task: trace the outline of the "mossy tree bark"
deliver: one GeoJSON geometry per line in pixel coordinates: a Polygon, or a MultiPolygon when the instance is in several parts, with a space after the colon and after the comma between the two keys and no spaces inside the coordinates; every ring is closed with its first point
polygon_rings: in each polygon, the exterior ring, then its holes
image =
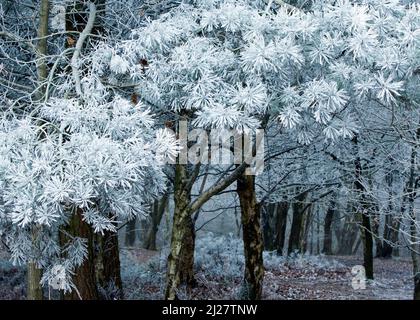
{"type": "Polygon", "coordinates": [[[186,165],[182,164],[175,164],[175,170],[174,193],[174,203],[175,207],[174,211],[171,242],[170,253],[168,257],[167,274],[167,281],[165,293],[165,299],[173,300],[178,298],[177,293],[179,286],[184,283],[191,284],[194,280],[194,273],[193,275],[195,237],[194,226],[189,206],[191,199],[191,190],[188,186],[188,170],[186,165]]]}
{"type": "MultiPolygon", "coordinates": [[[[197,198],[191,201],[191,190],[200,172],[200,164],[195,165],[193,170],[189,171],[186,164],[181,164],[185,161],[179,161],[175,166],[174,193],[174,205],[175,205],[172,228],[170,253],[168,257],[167,272],[167,279],[165,291],[165,299],[173,300],[178,298],[177,292],[180,285],[185,284],[189,287],[194,286],[195,282],[193,270],[194,263],[195,231],[193,214],[197,212],[210,198],[224,190],[237,180],[243,173],[247,167],[247,163],[243,163],[230,173],[221,179],[206,190],[202,190],[197,198]]],[[[185,137],[179,140],[186,140],[185,137]]]]}
{"type": "MultiPolygon", "coordinates": [[[[49,0],[41,0],[40,4],[39,17],[38,38],[39,38],[36,49],[37,59],[37,74],[39,85],[36,97],[39,100],[43,99],[45,92],[45,88],[43,83],[46,79],[48,75],[47,63],[46,62],[46,57],[48,53],[48,45],[47,41],[49,20],[49,0]]],[[[29,262],[27,268],[27,300],[43,300],[43,292],[41,284],[42,270],[38,268],[35,262],[29,262]]],[[[38,231],[38,227],[34,226],[34,230],[32,230],[34,241],[36,241],[38,231]]]]}
{"type": "Polygon", "coordinates": [[[32,262],[29,262],[27,268],[27,299],[30,300],[43,300],[43,292],[42,287],[40,283],[42,275],[42,270],[37,267],[36,263],[32,262]]]}
{"type": "Polygon", "coordinates": [[[260,221],[260,209],[256,199],[255,184],[255,176],[249,175],[242,175],[237,182],[237,193],[239,197],[241,209],[241,217],[243,233],[243,237],[245,261],[245,272],[243,285],[240,298],[250,300],[256,300],[261,299],[264,274],[263,257],[263,249],[264,247],[260,221]]]}

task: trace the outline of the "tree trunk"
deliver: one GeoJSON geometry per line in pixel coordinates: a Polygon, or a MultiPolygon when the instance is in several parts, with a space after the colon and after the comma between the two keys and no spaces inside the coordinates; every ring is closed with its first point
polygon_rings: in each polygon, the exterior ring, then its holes
{"type": "Polygon", "coordinates": [[[282,255],[283,253],[284,245],[285,241],[285,237],[287,222],[287,218],[289,206],[288,202],[284,201],[279,203],[277,208],[276,219],[276,245],[277,255],[282,255]]]}
{"type": "Polygon", "coordinates": [[[319,254],[321,253],[320,238],[320,225],[319,220],[320,222],[319,215],[319,211],[318,209],[316,216],[316,222],[317,220],[316,227],[316,235],[317,233],[316,242],[316,250],[317,254],[319,254]]]}
{"type": "Polygon", "coordinates": [[[175,172],[174,191],[174,203],[175,207],[174,211],[171,242],[170,253],[168,257],[167,274],[167,280],[165,294],[165,299],[172,300],[177,299],[177,291],[180,285],[184,283],[189,284],[193,284],[194,280],[193,272],[194,260],[195,234],[193,221],[188,206],[190,203],[191,197],[190,190],[187,186],[187,170],[186,165],[180,164],[176,164],[175,172]]]}
{"type": "Polygon", "coordinates": [[[410,237],[411,249],[410,247],[413,270],[414,289],[413,298],[415,300],[420,300],[420,270],[418,258],[416,251],[418,250],[418,246],[416,244],[418,240],[418,237],[416,223],[416,214],[414,208],[414,200],[415,198],[414,191],[411,192],[413,193],[409,195],[409,199],[410,205],[409,204],[410,216],[410,237]]]}
{"type": "Polygon", "coordinates": [[[194,263],[195,241],[195,226],[191,214],[187,215],[185,218],[185,226],[184,239],[183,241],[184,245],[181,251],[181,260],[182,262],[180,272],[181,284],[185,284],[189,287],[193,287],[197,284],[194,275],[194,263]]]}
{"type": "Polygon", "coordinates": [[[391,256],[397,257],[400,255],[399,244],[399,232],[401,220],[396,218],[394,218],[392,222],[392,228],[390,240],[391,244],[390,252],[391,256]]]}
{"type": "Polygon", "coordinates": [[[323,254],[328,255],[332,255],[332,223],[334,219],[335,215],[335,202],[336,201],[332,200],[325,216],[324,227],[324,232],[323,251],[322,249],[323,254]]]}
{"type": "MultiPolygon", "coordinates": [[[[412,148],[410,160],[410,173],[407,190],[408,198],[408,206],[410,222],[410,237],[409,235],[410,243],[410,247],[413,270],[414,289],[413,298],[415,300],[420,300],[420,271],[419,262],[418,258],[417,253],[419,249],[417,244],[418,242],[418,232],[416,222],[416,215],[415,204],[418,184],[415,173],[417,161],[417,153],[416,146],[413,146],[412,148]]],[[[418,141],[420,134],[420,128],[417,129],[416,138],[418,141]]]]}
{"type": "MultiPolygon", "coordinates": [[[[79,299],[86,300],[97,300],[99,296],[96,280],[95,264],[98,260],[98,252],[102,251],[100,247],[95,248],[95,235],[91,226],[83,221],[83,213],[82,209],[77,208],[75,213],[71,216],[69,221],[60,234],[60,241],[62,248],[74,237],[83,238],[87,240],[87,256],[81,266],[74,270],[73,281],[76,289],[69,293],[64,295],[64,299],[69,300],[75,300],[79,299]]],[[[66,5],[66,11],[65,26],[67,35],[65,47],[70,48],[76,45],[79,34],[85,29],[89,14],[85,1],[77,0],[72,3],[66,5]]],[[[102,20],[105,14],[105,0],[93,0],[98,12],[94,25],[91,31],[92,34],[101,35],[104,33],[104,25],[102,20]]],[[[64,71],[70,73],[72,65],[68,64],[64,71]]],[[[107,257],[100,255],[101,260],[107,257]]]]}
{"type": "Polygon", "coordinates": [[[63,228],[65,231],[60,233],[61,237],[61,246],[63,247],[74,237],[83,238],[87,240],[87,248],[88,254],[82,265],[74,270],[73,281],[76,289],[71,292],[64,295],[64,299],[69,300],[98,300],[98,292],[96,284],[95,271],[94,233],[90,225],[83,221],[82,213],[82,209],[77,209],[76,213],[71,216],[68,225],[63,228]]]}
{"type": "Polygon", "coordinates": [[[161,221],[166,208],[168,204],[169,195],[165,194],[160,201],[156,200],[156,204],[151,218],[152,218],[151,225],[146,236],[146,239],[144,245],[145,249],[152,250],[156,250],[156,237],[159,227],[161,221]]]}
{"type": "Polygon", "coordinates": [[[363,244],[363,253],[364,261],[363,265],[365,269],[366,273],[366,278],[369,279],[373,279],[373,241],[371,231],[370,223],[370,219],[368,215],[364,213],[361,214],[362,218],[362,225],[361,236],[363,244]]]}
{"type": "Polygon", "coordinates": [[[418,271],[414,277],[414,286],[415,284],[414,291],[414,297],[413,295],[414,300],[420,300],[420,274],[418,271]]]}
{"type": "MultiPolygon", "coordinates": [[[[392,256],[398,257],[399,255],[399,233],[401,222],[402,217],[406,209],[406,196],[403,197],[399,215],[395,216],[392,217],[391,224],[391,231],[390,240],[392,252],[391,251],[392,256]]],[[[406,194],[406,191],[404,191],[404,194],[406,194]]]]}
{"type": "Polygon", "coordinates": [[[292,205],[293,214],[291,230],[290,231],[288,250],[288,255],[289,255],[295,252],[300,252],[300,242],[302,226],[302,220],[303,216],[302,209],[303,205],[302,204],[306,196],[306,192],[300,194],[296,199],[296,200],[292,205]]]}
{"type": "Polygon", "coordinates": [[[36,263],[33,262],[29,262],[27,268],[27,300],[43,300],[43,293],[42,288],[40,283],[42,275],[42,270],[38,268],[37,269],[36,263]]]}
{"type": "MultiPolygon", "coordinates": [[[[194,220],[191,215],[197,211],[213,196],[224,190],[240,178],[246,168],[246,164],[242,163],[231,173],[200,194],[192,203],[191,200],[191,190],[200,172],[200,164],[195,165],[193,172],[189,174],[187,166],[181,163],[188,161],[180,153],[178,164],[175,165],[174,196],[175,209],[174,211],[170,253],[168,257],[167,276],[167,280],[165,294],[165,299],[176,299],[178,287],[184,279],[188,286],[195,284],[193,275],[194,257],[195,237],[194,220]]],[[[259,220],[260,212],[254,213],[250,216],[258,222],[258,239],[252,239],[261,246],[261,254],[262,256],[263,243],[259,220]]],[[[178,136],[184,147],[187,147],[187,137],[180,138],[184,134],[179,126],[178,136]]],[[[252,182],[254,188],[252,191],[255,200],[255,187],[252,182]]],[[[253,273],[258,272],[258,270],[254,270],[253,273]]],[[[180,115],[186,117],[189,115],[180,115]]]]}
{"type": "Polygon", "coordinates": [[[255,184],[255,177],[250,175],[242,175],[237,182],[237,193],[239,197],[241,209],[241,217],[243,232],[243,236],[245,263],[245,272],[241,295],[241,299],[252,300],[261,299],[264,273],[263,258],[263,242],[260,221],[260,210],[256,199],[255,184]]]}
{"type": "Polygon", "coordinates": [[[356,237],[355,238],[356,240],[354,245],[351,249],[350,254],[355,255],[357,254],[359,248],[362,241],[362,236],[358,236],[358,233],[356,233],[356,237]]]}
{"type": "Polygon", "coordinates": [[[341,229],[340,245],[339,250],[338,250],[340,255],[349,255],[353,254],[353,248],[355,243],[357,239],[357,232],[358,230],[357,225],[354,219],[353,215],[347,214],[344,223],[343,227],[341,229]]]}
{"type": "MultiPolygon", "coordinates": [[[[48,73],[46,61],[46,57],[48,53],[48,45],[47,41],[48,31],[49,9],[49,0],[41,0],[40,7],[40,13],[38,33],[37,54],[37,75],[39,88],[37,92],[37,99],[40,100],[44,97],[45,91],[43,83],[47,77],[48,73]]],[[[40,283],[42,276],[42,270],[38,269],[35,262],[29,262],[27,268],[27,300],[43,300],[42,287],[40,283]]],[[[35,229],[33,233],[38,232],[35,229]]],[[[36,238],[36,234],[34,234],[34,238],[36,238]]]]}
{"type": "MultiPolygon", "coordinates": [[[[377,256],[384,258],[391,258],[393,249],[392,245],[390,244],[392,236],[393,231],[392,227],[393,221],[393,213],[394,209],[393,202],[393,194],[392,190],[393,184],[393,175],[391,170],[385,177],[389,189],[388,194],[388,206],[387,211],[385,215],[384,224],[383,238],[381,242],[381,251],[379,256],[377,247],[377,256]]],[[[393,159],[390,157],[390,163],[393,164],[393,159]]],[[[379,213],[379,210],[376,211],[379,213]]]]}
{"type": "MultiPolygon", "coordinates": [[[[365,188],[362,183],[362,168],[360,156],[357,154],[354,162],[355,166],[355,176],[354,187],[356,191],[360,196],[360,208],[355,211],[360,211],[361,219],[361,236],[363,243],[363,251],[364,263],[363,263],[366,273],[367,279],[373,279],[373,241],[371,223],[369,213],[369,207],[367,203],[366,194],[365,188]]],[[[358,148],[357,135],[352,140],[357,149],[358,148]]]]}
{"type": "Polygon", "coordinates": [[[378,257],[382,257],[383,253],[383,242],[380,235],[380,215],[379,208],[375,207],[373,217],[371,223],[372,234],[374,238],[375,248],[375,256],[378,257]]]}
{"type": "Polygon", "coordinates": [[[390,258],[392,257],[393,249],[392,245],[391,246],[390,242],[392,243],[392,237],[393,229],[392,231],[393,225],[392,227],[393,223],[392,213],[389,212],[385,217],[385,222],[383,236],[382,249],[380,257],[385,258],[390,258]]]}
{"type": "MultiPolygon", "coordinates": [[[[39,269],[35,260],[33,261],[29,261],[27,267],[27,300],[43,300],[43,292],[41,284],[42,273],[42,269],[39,269]]],[[[32,245],[36,253],[35,256],[38,256],[40,250],[38,245],[39,241],[39,236],[41,231],[40,226],[35,225],[31,231],[32,235],[32,245]]]]}
{"type": "Polygon", "coordinates": [[[299,251],[302,253],[306,253],[307,249],[307,239],[312,219],[312,213],[314,205],[312,203],[309,207],[305,208],[303,212],[300,214],[302,215],[301,230],[299,240],[299,251]]]}
{"type": "Polygon", "coordinates": [[[108,231],[104,231],[104,235],[96,234],[96,247],[98,248],[96,268],[96,277],[99,284],[106,293],[107,295],[101,298],[113,300],[119,300],[123,299],[123,289],[121,276],[119,252],[118,233],[108,231]]]}
{"type": "Polygon", "coordinates": [[[261,211],[263,230],[264,249],[268,251],[273,251],[275,248],[275,236],[276,232],[275,227],[275,222],[277,213],[277,209],[278,203],[270,203],[261,207],[261,211]]]}
{"type": "Polygon", "coordinates": [[[125,233],[125,244],[127,247],[131,247],[134,246],[136,239],[136,229],[137,219],[135,218],[127,222],[125,233]]]}
{"type": "Polygon", "coordinates": [[[38,54],[37,61],[37,75],[39,83],[39,86],[37,94],[37,99],[41,100],[44,96],[45,92],[45,87],[43,82],[47,79],[48,73],[46,57],[48,53],[48,37],[49,5],[49,0],[41,0],[40,7],[40,20],[38,32],[37,54],[38,54]]]}

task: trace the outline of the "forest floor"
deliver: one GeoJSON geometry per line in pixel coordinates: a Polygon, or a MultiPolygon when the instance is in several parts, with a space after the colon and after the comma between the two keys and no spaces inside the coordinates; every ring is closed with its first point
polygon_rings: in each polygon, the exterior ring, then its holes
{"type": "MultiPolygon", "coordinates": [[[[324,268],[320,265],[313,264],[309,261],[302,264],[294,263],[286,263],[278,268],[276,266],[266,267],[263,291],[263,299],[288,300],[406,300],[412,300],[413,285],[411,263],[408,258],[374,259],[374,270],[375,280],[367,282],[366,289],[355,290],[352,286],[352,279],[351,268],[357,265],[362,265],[362,258],[354,256],[325,256],[321,258],[331,262],[331,266],[324,268]]],[[[240,289],[241,277],[233,277],[229,279],[210,276],[203,270],[197,270],[196,274],[197,286],[191,290],[181,292],[181,297],[189,299],[235,299],[240,289]]],[[[156,253],[141,249],[130,253],[131,258],[141,263],[147,263],[156,253]]],[[[154,298],[158,298],[161,290],[162,283],[156,286],[150,283],[143,287],[143,292],[148,292],[145,297],[149,295],[154,298]]]]}
{"type": "MultiPolygon", "coordinates": [[[[402,299],[412,299],[412,292],[411,264],[409,259],[402,258],[384,259],[374,259],[374,266],[375,280],[367,284],[366,290],[353,290],[351,283],[352,275],[350,270],[353,266],[362,264],[361,258],[352,256],[333,256],[323,257],[309,256],[303,260],[291,262],[287,260],[282,260],[281,265],[276,265],[276,260],[271,261],[266,268],[263,293],[263,299],[299,299],[322,300],[332,299],[339,300],[354,300],[377,299],[381,300],[402,299]]],[[[164,283],[163,261],[156,268],[156,260],[164,261],[166,254],[140,249],[123,250],[122,249],[122,271],[126,297],[130,299],[161,299],[164,283]]],[[[238,296],[241,280],[239,268],[230,275],[217,276],[222,272],[209,273],[202,264],[196,271],[197,286],[191,290],[180,292],[180,298],[199,299],[234,299],[238,296]]],[[[0,299],[25,299],[25,269],[12,266],[7,260],[7,255],[0,253],[0,299]]]]}
{"type": "Polygon", "coordinates": [[[353,276],[351,272],[352,267],[363,264],[362,259],[354,256],[331,256],[326,259],[333,259],[344,267],[334,270],[324,271],[321,269],[291,269],[284,272],[266,272],[264,291],[266,299],[303,299],[328,300],[332,299],[337,300],[391,300],[412,299],[413,284],[410,259],[374,259],[374,281],[369,281],[366,285],[366,289],[355,290],[352,286],[352,280],[353,276]]]}

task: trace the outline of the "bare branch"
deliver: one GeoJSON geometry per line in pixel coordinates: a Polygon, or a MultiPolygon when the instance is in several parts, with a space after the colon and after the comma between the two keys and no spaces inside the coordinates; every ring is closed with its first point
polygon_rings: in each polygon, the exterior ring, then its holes
{"type": "Polygon", "coordinates": [[[76,44],[75,50],[71,59],[72,74],[76,84],[76,92],[78,96],[82,95],[81,81],[80,76],[80,71],[77,65],[81,52],[83,45],[87,38],[90,34],[94,26],[96,15],[96,6],[92,1],[89,5],[89,15],[88,20],[86,26],[82,32],[76,44]]]}

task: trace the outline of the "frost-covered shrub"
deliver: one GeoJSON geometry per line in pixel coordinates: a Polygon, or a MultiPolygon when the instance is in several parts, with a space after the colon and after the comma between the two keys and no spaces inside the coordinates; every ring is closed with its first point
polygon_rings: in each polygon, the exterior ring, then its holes
{"type": "Polygon", "coordinates": [[[116,285],[114,281],[112,281],[103,286],[98,286],[98,290],[100,299],[103,300],[115,300],[119,299],[120,296],[121,298],[121,289],[116,285]]]}
{"type": "MultiPolygon", "coordinates": [[[[221,236],[217,236],[210,232],[197,239],[196,243],[195,262],[195,266],[198,271],[213,277],[232,278],[237,277],[241,277],[243,273],[244,263],[243,244],[242,239],[236,238],[232,234],[221,236]]],[[[314,256],[315,255],[293,253],[289,256],[279,256],[274,253],[265,251],[263,254],[264,266],[266,270],[282,271],[286,269],[294,269],[298,270],[308,268],[319,270],[333,271],[345,267],[335,260],[322,255],[314,256]]]]}
{"type": "Polygon", "coordinates": [[[301,270],[306,269],[318,270],[331,271],[336,271],[345,267],[344,265],[333,259],[329,258],[324,255],[314,255],[294,253],[288,256],[279,256],[274,253],[270,252],[264,252],[263,255],[264,261],[264,265],[267,270],[283,271],[289,269],[301,270]]]}
{"type": "Polygon", "coordinates": [[[215,277],[227,280],[233,278],[242,276],[244,267],[243,243],[241,239],[235,238],[232,234],[221,236],[216,236],[210,232],[197,239],[196,243],[195,260],[195,266],[198,271],[211,277],[215,277]]]}
{"type": "Polygon", "coordinates": [[[26,274],[25,269],[21,267],[15,266],[9,261],[0,259],[0,300],[19,300],[24,298],[26,294],[26,274]]]}
{"type": "Polygon", "coordinates": [[[137,299],[141,300],[154,299],[161,299],[163,296],[163,291],[165,280],[166,271],[165,267],[166,263],[165,259],[167,255],[162,253],[154,257],[144,264],[135,263],[129,258],[127,254],[122,254],[121,259],[121,275],[123,283],[124,293],[124,299],[137,299]]]}
{"type": "Polygon", "coordinates": [[[100,45],[92,54],[81,57],[86,75],[81,81],[80,93],[75,97],[73,79],[64,76],[54,95],[34,106],[32,113],[19,116],[5,113],[0,116],[0,235],[11,250],[11,259],[17,266],[32,262],[44,270],[42,284],[51,286],[59,281],[61,290],[68,291],[72,289],[72,273],[87,256],[87,240],[75,237],[64,245],[57,242],[59,232],[76,213],[98,233],[106,231],[116,232],[119,223],[146,214],[145,205],[164,191],[167,179],[162,171],[168,157],[175,157],[178,149],[176,139],[172,133],[157,125],[149,107],[140,102],[135,103],[119,94],[117,87],[111,90],[103,84],[110,78],[99,71],[106,67],[110,69],[110,61],[103,58],[104,51],[100,45]],[[58,280],[54,270],[64,267],[64,271],[58,280]]]}
{"type": "MultiPolygon", "coordinates": [[[[219,236],[209,232],[200,234],[196,239],[195,258],[195,275],[199,283],[203,282],[211,287],[224,282],[239,289],[244,269],[243,241],[232,234],[219,236]]],[[[134,262],[128,253],[123,250],[121,258],[123,287],[126,299],[162,299],[166,276],[166,259],[168,255],[168,248],[164,248],[161,252],[143,264],[134,262]]],[[[292,274],[315,276],[320,272],[335,272],[345,269],[345,266],[334,260],[323,255],[318,256],[295,254],[288,256],[278,256],[272,252],[263,252],[265,271],[285,275],[292,274]]],[[[189,293],[181,287],[179,293],[179,297],[190,298],[189,293]]],[[[226,293],[228,298],[236,297],[234,290],[226,293]]]]}

